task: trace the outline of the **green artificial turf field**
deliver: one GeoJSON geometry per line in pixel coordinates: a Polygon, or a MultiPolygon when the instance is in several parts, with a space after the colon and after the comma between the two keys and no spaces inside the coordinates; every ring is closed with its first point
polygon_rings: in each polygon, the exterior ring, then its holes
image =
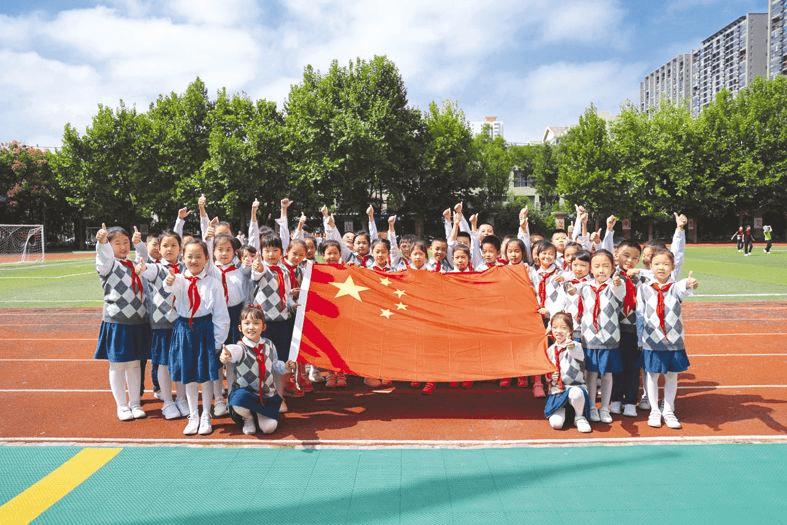
{"type": "MultiPolygon", "coordinates": [[[[690,297],[688,301],[774,301],[787,299],[787,250],[783,251],[775,247],[771,255],[764,254],[761,247],[756,247],[751,256],[746,257],[731,246],[709,246],[687,249],[681,277],[686,277],[691,270],[700,284],[694,296],[690,297]]],[[[39,263],[0,264],[0,308],[85,307],[100,306],[102,301],[101,288],[95,272],[94,261],[90,253],[85,253],[84,258],[55,260],[39,263]]]]}

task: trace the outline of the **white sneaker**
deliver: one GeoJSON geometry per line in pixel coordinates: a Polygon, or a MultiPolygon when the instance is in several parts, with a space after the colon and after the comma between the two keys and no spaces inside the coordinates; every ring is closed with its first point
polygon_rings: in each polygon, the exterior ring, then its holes
{"type": "Polygon", "coordinates": [[[131,407],[131,409],[132,415],[134,419],[138,419],[145,418],[146,414],[144,410],[139,406],[133,406],[135,407],[131,407]]]}
{"type": "Polygon", "coordinates": [[[121,406],[117,408],[117,416],[119,420],[124,421],[129,421],[134,419],[132,411],[128,406],[121,406]]]}
{"type": "Polygon", "coordinates": [[[174,402],[169,402],[164,405],[161,410],[163,418],[167,420],[175,419],[181,417],[180,410],[174,402]]]}
{"type": "Polygon", "coordinates": [[[599,413],[599,410],[594,407],[590,409],[590,421],[595,422],[599,422],[601,421],[599,413]]]}
{"type": "Polygon", "coordinates": [[[190,413],[187,400],[184,398],[180,399],[177,399],[175,403],[180,413],[180,417],[188,417],[190,413]]]}
{"type": "Polygon", "coordinates": [[[162,400],[163,400],[162,395],[160,390],[155,390],[153,394],[155,399],[162,400]]]}
{"type": "Polygon", "coordinates": [[[607,424],[611,424],[613,421],[613,419],[611,415],[609,410],[606,410],[602,409],[600,410],[599,411],[599,415],[600,421],[607,424]]]}
{"type": "Polygon", "coordinates": [[[257,421],[261,431],[265,434],[269,434],[273,433],[276,429],[278,425],[278,420],[270,418],[261,414],[257,414],[257,421]]]}
{"type": "Polygon", "coordinates": [[[588,433],[592,432],[592,428],[586,418],[582,416],[575,418],[574,422],[576,427],[579,432],[584,433],[588,433]]]}
{"type": "Polygon", "coordinates": [[[196,415],[189,415],[187,424],[183,431],[184,435],[193,435],[197,433],[199,429],[200,425],[200,418],[196,415]]]}
{"type": "Polygon", "coordinates": [[[288,407],[285,400],[282,400],[282,402],[280,406],[279,413],[284,413],[288,412],[288,407]]]}
{"type": "Polygon", "coordinates": [[[216,417],[220,417],[224,416],[228,414],[228,406],[222,399],[214,404],[214,414],[216,417]]]}
{"type": "Polygon", "coordinates": [[[199,419],[199,424],[198,431],[200,435],[208,435],[213,431],[211,418],[209,414],[205,414],[199,419]]]}
{"type": "Polygon", "coordinates": [[[663,412],[662,416],[667,427],[673,429],[678,429],[682,428],[681,424],[678,419],[673,412],[663,412]]]}
{"type": "Polygon", "coordinates": [[[612,414],[617,414],[617,415],[621,414],[622,404],[620,401],[614,401],[610,403],[609,408],[609,412],[612,414]]]}
{"type": "Polygon", "coordinates": [[[649,400],[647,396],[643,396],[640,401],[639,406],[640,409],[645,410],[651,410],[651,406],[649,402],[649,400]]]}
{"type": "Polygon", "coordinates": [[[623,408],[623,410],[622,414],[627,417],[637,417],[637,410],[636,405],[632,404],[625,404],[623,408]]]}
{"type": "Polygon", "coordinates": [[[250,416],[249,419],[245,419],[243,424],[242,431],[245,435],[252,435],[256,433],[256,428],[253,416],[250,416]]]}
{"type": "Polygon", "coordinates": [[[308,378],[312,383],[322,382],[324,379],[317,368],[311,365],[307,365],[308,369],[309,369],[308,378]]]}
{"type": "Polygon", "coordinates": [[[648,424],[650,427],[657,428],[661,428],[661,413],[656,410],[651,410],[648,419],[648,424]]]}

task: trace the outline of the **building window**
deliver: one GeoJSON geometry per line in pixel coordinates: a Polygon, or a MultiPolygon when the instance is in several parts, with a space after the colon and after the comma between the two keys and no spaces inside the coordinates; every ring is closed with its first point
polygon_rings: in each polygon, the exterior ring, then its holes
{"type": "Polygon", "coordinates": [[[513,170],[514,179],[513,183],[514,187],[533,187],[533,183],[532,176],[530,178],[523,170],[517,169],[513,170]]]}

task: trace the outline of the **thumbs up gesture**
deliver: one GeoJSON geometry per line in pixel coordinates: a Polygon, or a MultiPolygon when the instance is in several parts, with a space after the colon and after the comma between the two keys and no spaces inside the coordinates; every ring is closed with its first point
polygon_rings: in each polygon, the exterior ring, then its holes
{"type": "Polygon", "coordinates": [[[101,228],[97,231],[96,235],[96,239],[98,243],[103,244],[105,244],[109,241],[107,240],[108,234],[107,228],[105,224],[106,223],[102,223],[101,228]]]}
{"type": "Polygon", "coordinates": [[[171,286],[174,284],[176,276],[175,271],[171,268],[170,267],[169,272],[167,278],[165,279],[165,283],[167,286],[171,286]]]}
{"type": "Polygon", "coordinates": [[[616,286],[620,286],[622,282],[622,281],[618,272],[619,271],[615,271],[612,278],[613,280],[613,284],[616,286]]]}
{"type": "Polygon", "coordinates": [[[138,229],[137,226],[133,226],[133,230],[134,230],[131,241],[133,247],[134,246],[138,244],[142,241],[142,237],[141,233],[138,229]]]}
{"type": "Polygon", "coordinates": [[[223,364],[227,364],[231,362],[231,354],[225,344],[222,348],[221,355],[220,353],[219,359],[223,364]]]}
{"type": "Polygon", "coordinates": [[[692,277],[693,272],[689,270],[687,281],[687,285],[686,285],[688,289],[696,289],[698,286],[698,282],[696,279],[692,277]]]}

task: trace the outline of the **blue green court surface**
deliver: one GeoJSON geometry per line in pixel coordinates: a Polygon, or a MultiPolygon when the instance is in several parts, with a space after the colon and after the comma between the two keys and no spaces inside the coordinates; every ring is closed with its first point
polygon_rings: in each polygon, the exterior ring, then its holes
{"type": "Polygon", "coordinates": [[[339,449],[151,447],[99,448],[26,446],[0,446],[0,522],[49,524],[228,523],[402,524],[555,523],[693,523],[784,523],[787,519],[787,443],[769,444],[655,445],[460,449],[339,449]]]}

